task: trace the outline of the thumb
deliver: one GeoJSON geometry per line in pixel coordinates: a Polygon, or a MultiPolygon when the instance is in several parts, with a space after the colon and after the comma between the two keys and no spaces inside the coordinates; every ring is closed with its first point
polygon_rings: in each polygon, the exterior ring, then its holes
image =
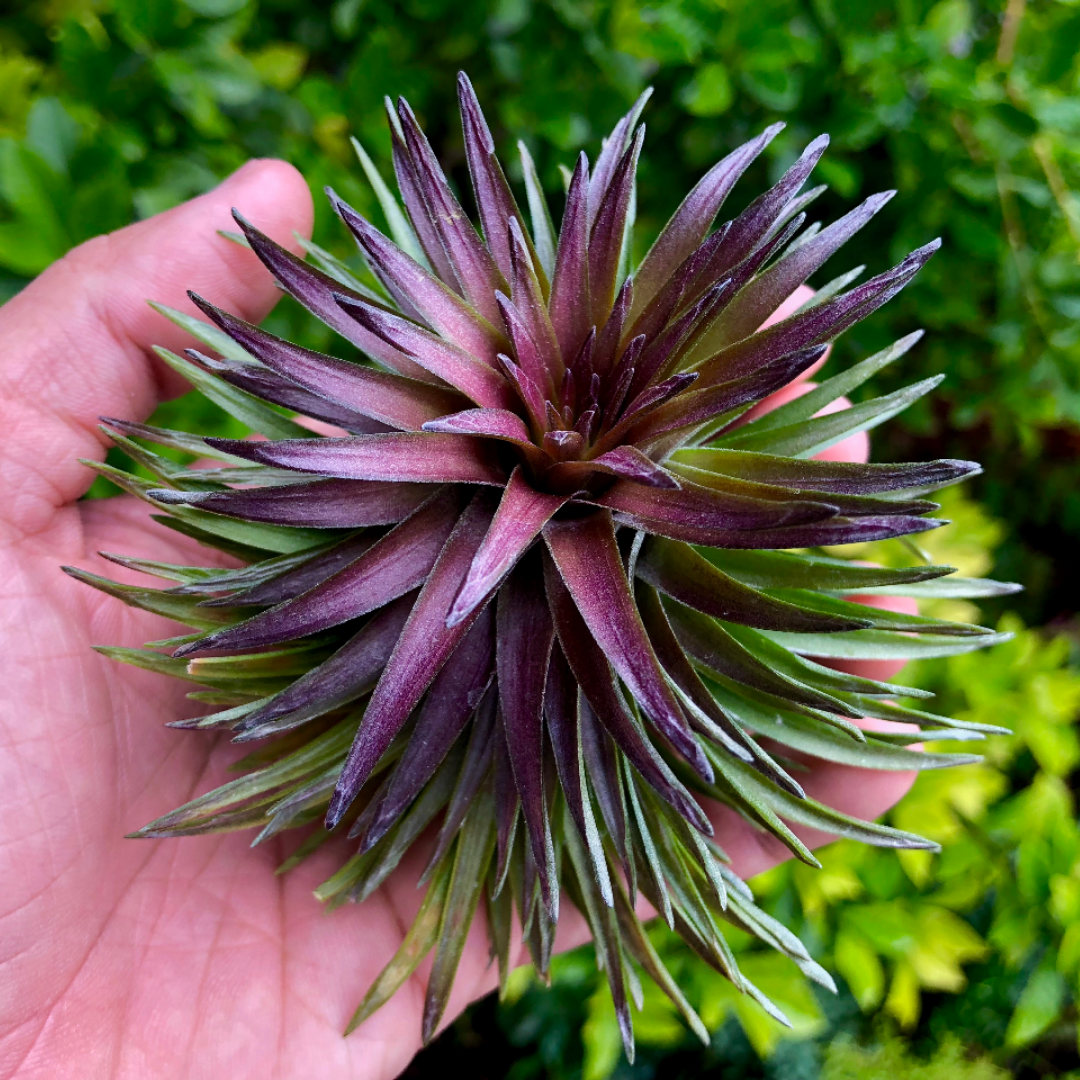
{"type": "Polygon", "coordinates": [[[0,515],[19,535],[35,534],[48,527],[58,509],[83,494],[93,479],[76,458],[100,456],[106,440],[96,428],[101,414],[143,420],[163,396],[180,388],[148,350],[154,344],[177,349],[191,342],[187,335],[150,308],[147,299],[195,313],[185,294],[189,287],[251,321],[260,321],[281,294],[253,253],[217,235],[216,230],[233,226],[230,211],[235,205],[278,241],[295,248],[293,230],[308,234],[312,219],[311,195],[295,168],[278,160],[252,160],[212,191],[168,211],[76,247],[0,309],[0,459],[0,515]]]}

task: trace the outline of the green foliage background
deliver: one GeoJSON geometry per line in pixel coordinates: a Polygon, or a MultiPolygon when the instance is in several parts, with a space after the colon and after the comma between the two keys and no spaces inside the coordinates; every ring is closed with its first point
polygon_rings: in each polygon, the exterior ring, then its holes
{"type": "MultiPolygon", "coordinates": [[[[611,1011],[591,961],[579,953],[562,960],[554,992],[543,995],[521,974],[513,1002],[480,1005],[412,1069],[417,1077],[457,1061],[472,1074],[599,1078],[607,1075],[813,1078],[1079,1076],[1076,1003],[1080,998],[1080,839],[1073,800],[1080,754],[1074,723],[1080,703],[1073,639],[1080,587],[1075,551],[1080,529],[1080,207],[1080,3],[1045,0],[305,0],[10,0],[0,18],[0,303],[80,240],[166,208],[209,187],[252,155],[280,155],[299,165],[317,193],[327,182],[378,221],[380,212],[359,177],[347,137],[356,134],[383,168],[388,159],[381,95],[407,94],[462,188],[464,157],[454,111],[453,75],[468,69],[505,151],[525,138],[552,192],[560,189],[558,166],[596,143],[645,84],[656,86],[640,183],[638,242],[643,245],[705,167],[777,117],[789,125],[732,200],[747,201],[822,130],[834,141],[817,174],[832,190],[818,204],[827,220],[875,190],[895,186],[899,195],[821,276],[821,281],[862,262],[872,274],[939,233],[947,244],[907,292],[837,345],[841,364],[921,325],[931,333],[888,380],[946,373],[942,390],[880,433],[878,455],[978,457],[988,472],[947,509],[957,524],[933,535],[937,558],[1026,584],[1012,611],[984,611],[1020,633],[993,653],[924,664],[910,675],[943,695],[944,706],[1017,732],[990,745],[986,764],[924,777],[893,817],[944,842],[940,857],[830,847],[820,874],[786,865],[754,883],[844,981],[838,1000],[815,997],[793,969],[761,970],[761,978],[798,1023],[786,1036],[686,960],[684,974],[716,1033],[708,1051],[694,1050],[662,1002],[649,998],[639,1024],[644,1051],[632,1074],[614,1052],[611,1011]]],[[[329,347],[328,332],[284,304],[271,318],[276,328],[315,347],[329,347]]],[[[178,426],[223,427],[214,409],[187,397],[164,407],[178,426]]],[[[349,248],[319,195],[316,241],[345,257],[349,248]]]]}

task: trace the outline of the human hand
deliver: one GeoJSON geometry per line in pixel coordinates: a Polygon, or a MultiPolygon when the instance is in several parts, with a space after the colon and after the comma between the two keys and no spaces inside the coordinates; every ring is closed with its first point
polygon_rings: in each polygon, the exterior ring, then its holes
{"type": "MultiPolygon", "coordinates": [[[[58,571],[62,562],[103,570],[98,550],[128,551],[182,563],[206,561],[206,550],[151,523],[146,506],[127,496],[79,503],[93,477],[76,459],[102,457],[105,441],[96,428],[99,414],[142,419],[182,385],[146,352],[153,343],[182,348],[184,335],[146,307],[146,297],[189,311],[187,287],[257,323],[279,294],[254,255],[217,237],[235,204],[282,244],[310,227],[311,203],[304,181],[288,165],[254,161],[206,196],[74,250],[0,310],[0,591],[5,671],[0,710],[0,1077],[165,1078],[372,1079],[397,1076],[418,1048],[425,967],[387,1005],[347,1039],[340,1034],[359,999],[397,947],[422,898],[415,885],[422,861],[415,852],[367,902],[326,914],[310,893],[340,864],[341,850],[332,844],[286,877],[274,877],[282,838],[252,850],[243,834],[212,835],[175,841],[129,841],[123,835],[225,779],[233,754],[221,739],[168,730],[163,722],[189,716],[193,707],[175,681],[105,660],[89,648],[99,642],[134,645],[175,632],[173,624],[82,587],[58,571]]],[[[851,814],[872,819],[894,804],[912,776],[817,763],[803,782],[809,794],[851,814]]],[[[789,856],[788,850],[722,808],[712,809],[720,840],[741,876],[750,876],[789,856]]],[[[470,935],[446,1018],[495,985],[481,915],[470,935]]],[[[585,940],[584,923],[567,907],[559,928],[560,946],[585,940]]],[[[831,451],[865,459],[866,442],[856,439],[831,451]]],[[[896,671],[874,663],[861,672],[882,679],[896,671]]],[[[800,832],[811,845],[829,839],[800,832]]]]}

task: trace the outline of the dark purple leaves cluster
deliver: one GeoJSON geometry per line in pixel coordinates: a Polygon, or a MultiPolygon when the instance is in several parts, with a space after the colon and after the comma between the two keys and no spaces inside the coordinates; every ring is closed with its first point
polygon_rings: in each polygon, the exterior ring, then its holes
{"type": "Polygon", "coordinates": [[[167,643],[174,651],[107,650],[111,656],[199,683],[198,699],[219,710],[190,722],[266,746],[248,774],[146,826],[156,836],[260,825],[260,840],[297,825],[323,822],[290,863],[341,832],[359,841],[355,856],[319,890],[332,903],[369,897],[434,821],[427,896],[402,948],[359,1007],[353,1026],[384,1002],[434,948],[423,1035],[437,1030],[472,916],[482,900],[504,980],[515,918],[541,972],[547,969],[563,894],[587,916],[607,971],[628,1052],[636,965],[658,980],[697,1031],[701,1027],[644,935],[634,907],[639,890],[706,961],[771,1009],[740,971],[718,928],[726,920],[776,946],[824,986],[832,983],[794,938],[762,913],[730,869],[699,796],[718,798],[812,863],[791,822],[895,846],[927,846],[918,837],[848,818],[806,799],[786,751],[884,769],[941,764],[858,728],[858,720],[883,713],[934,729],[954,721],[885,701],[912,691],[836,672],[811,660],[816,639],[839,637],[851,656],[901,655],[921,633],[955,652],[992,640],[988,631],[860,607],[841,598],[856,587],[918,588],[950,568],[869,569],[809,550],[913,534],[938,525],[925,494],[977,470],[968,461],[864,465],[813,460],[812,452],[888,418],[932,387],[927,383],[817,419],[812,415],[914,343],[914,337],[822,385],[805,410],[792,403],[769,420],[746,423],[746,411],[817,363],[833,339],[902,289],[937,247],[930,243],[887,272],[759,331],[764,319],[889,200],[878,194],[823,230],[805,220],[816,191],[802,191],[828,140],[814,140],[774,187],[714,229],[728,193],[781,127],[771,127],[717,164],[685,199],[635,272],[627,272],[645,94],[607,139],[593,167],[582,153],[570,177],[558,235],[533,181],[526,219],[494,151],[494,140],[466,77],[459,86],[465,150],[479,230],[454,192],[406,102],[388,108],[395,173],[405,212],[393,218],[401,247],[331,192],[331,203],[357,244],[355,289],[295,256],[237,214],[247,242],[284,289],[367,356],[360,364],[301,349],[192,296],[193,302],[238,348],[223,360],[192,350],[186,372],[265,439],[217,440],[108,420],[116,441],[157,479],[122,481],[185,533],[241,559],[228,571],[112,558],[174,582],[167,591],[136,588],[71,571],[124,602],[179,619],[194,632],[167,643]],[[182,468],[134,440],[219,460],[217,469],[182,468]],[[307,437],[280,409],[333,426],[329,435],[307,437]]]}

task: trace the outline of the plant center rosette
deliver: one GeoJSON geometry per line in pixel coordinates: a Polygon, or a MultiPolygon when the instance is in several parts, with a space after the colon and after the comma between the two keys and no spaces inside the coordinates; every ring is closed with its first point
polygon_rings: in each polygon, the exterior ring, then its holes
{"type": "Polygon", "coordinates": [[[216,355],[161,356],[264,441],[210,438],[109,419],[106,430],[153,481],[98,464],[96,468],[158,509],[163,524],[240,559],[241,568],[178,566],[110,554],[115,562],[174,582],[162,590],[121,585],[78,570],[74,575],[130,604],[175,618],[193,632],[140,650],[101,648],[107,656],[199,683],[191,697],[219,710],[176,725],[261,743],[239,778],[148,824],[137,836],[162,837],[258,827],[257,843],[290,828],[310,827],[288,867],[335,835],[351,840],[351,856],[316,895],[333,904],[370,897],[417,841],[428,851],[425,901],[401,948],[360,1005],[350,1029],[384,1003],[434,949],[422,1030],[428,1040],[440,1022],[469,927],[480,903],[504,985],[519,925],[538,972],[547,973],[562,893],[589,921],[629,1053],[633,1051],[630,1001],[640,997],[639,968],[658,982],[698,1034],[708,1035],[655,952],[636,912],[640,893],[702,958],[777,1016],[781,1014],[740,972],[723,927],[748,930],[826,987],[832,980],[788,929],[754,905],[702,806],[714,799],[816,866],[792,824],[893,847],[933,847],[917,836],[852,818],[806,796],[792,761],[812,759],[894,771],[938,767],[972,758],[906,749],[935,738],[980,738],[988,729],[899,702],[924,693],[835,670],[819,660],[949,655],[996,640],[990,630],[853,604],[843,594],[990,595],[1010,587],[950,579],[951,568],[920,563],[898,570],[859,565],[820,549],[917,533],[940,524],[925,494],[976,472],[974,463],[864,464],[817,460],[812,455],[897,413],[937,384],[936,378],[831,414],[821,411],[912,347],[916,333],[763,416],[744,414],[820,360],[829,342],[904,288],[938,245],[932,243],[862,285],[853,271],[820,288],[809,305],[764,330],[765,319],[888,200],[878,194],[827,227],[805,224],[818,189],[801,192],[828,140],[815,139],[775,186],[715,230],[712,225],[733,185],[781,128],[777,124],[722,159],[690,192],[634,272],[628,272],[644,95],[608,138],[592,168],[583,154],[569,178],[557,233],[528,151],[520,146],[529,225],[495,155],[492,137],[466,77],[459,84],[465,148],[480,230],[467,217],[406,102],[388,108],[400,204],[357,146],[393,240],[330,192],[331,203],[360,248],[355,270],[310,243],[300,260],[238,215],[243,237],[284,289],[364,355],[352,362],[318,354],[266,333],[193,296],[209,322],[162,308],[216,355]],[[188,468],[145,444],[214,460],[215,467],[188,468]],[[905,722],[904,729],[863,731],[866,717],[905,722]],[[292,415],[329,423],[338,434],[317,436],[292,415]]]}

